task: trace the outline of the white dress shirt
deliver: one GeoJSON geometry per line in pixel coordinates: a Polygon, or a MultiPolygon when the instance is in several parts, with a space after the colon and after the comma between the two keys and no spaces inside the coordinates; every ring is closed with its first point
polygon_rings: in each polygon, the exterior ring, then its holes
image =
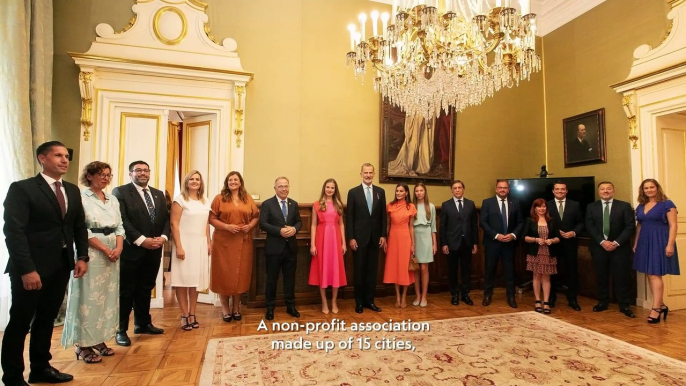
{"type": "Polygon", "coordinates": [[[42,177],[44,178],[49,185],[52,191],[55,192],[55,181],[59,181],[61,185],[60,188],[63,194],[65,202],[65,210],[68,209],[68,198],[66,193],[66,189],[64,187],[64,183],[62,179],[56,180],[52,178],[41,172],[42,177]]]}

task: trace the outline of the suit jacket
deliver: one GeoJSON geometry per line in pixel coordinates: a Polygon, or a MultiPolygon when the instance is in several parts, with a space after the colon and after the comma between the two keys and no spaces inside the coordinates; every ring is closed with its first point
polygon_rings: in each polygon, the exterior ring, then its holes
{"type": "Polygon", "coordinates": [[[453,197],[443,203],[441,208],[440,225],[440,246],[449,246],[449,249],[454,251],[459,249],[463,240],[463,236],[471,249],[478,241],[478,236],[476,207],[473,201],[463,197],[463,208],[462,212],[458,212],[455,202],[453,197]]]}
{"type": "Polygon", "coordinates": [[[145,256],[147,249],[133,244],[140,236],[151,237],[159,237],[164,235],[169,239],[170,233],[170,217],[163,191],[147,186],[155,207],[155,221],[151,222],[147,206],[144,200],[140,195],[133,183],[130,183],[113,189],[112,194],[119,200],[121,215],[126,237],[123,251],[121,257],[124,260],[136,260],[145,256]]]}
{"type": "MultiPolygon", "coordinates": [[[[525,221],[523,237],[527,236],[537,238],[541,237],[538,230],[538,223],[531,220],[531,218],[527,218],[525,221]]],[[[557,238],[561,240],[563,239],[559,234],[559,227],[553,218],[549,221],[547,221],[548,231],[548,239],[557,238]]],[[[533,242],[529,244],[527,241],[526,246],[527,255],[531,255],[535,256],[538,254],[539,244],[533,242]]],[[[551,256],[555,257],[559,255],[559,244],[553,244],[549,246],[550,257],[551,256]]]]}
{"type": "Polygon", "coordinates": [[[548,212],[555,222],[558,229],[565,232],[574,231],[577,236],[569,239],[562,238],[557,232],[556,237],[560,237],[561,242],[560,244],[564,246],[573,244],[574,246],[578,246],[578,236],[580,236],[584,229],[584,218],[579,203],[567,198],[565,201],[563,217],[562,221],[560,219],[558,207],[558,201],[554,199],[547,202],[548,212]]]}
{"type": "MultiPolygon", "coordinates": [[[[630,243],[636,227],[635,224],[634,211],[630,204],[626,202],[614,199],[610,211],[610,229],[607,241],[616,242],[620,245],[616,250],[628,253],[631,251],[630,243]]],[[[586,228],[591,238],[591,242],[589,248],[591,252],[605,251],[599,244],[605,239],[603,233],[603,216],[604,210],[602,200],[598,200],[587,206],[585,221],[586,228]]]]}
{"type": "MultiPolygon", "coordinates": [[[[504,243],[495,240],[496,235],[500,234],[504,235],[513,233],[518,239],[522,233],[523,223],[523,218],[519,201],[511,196],[507,197],[508,207],[508,223],[507,230],[503,229],[501,213],[500,199],[496,196],[483,200],[481,210],[480,225],[484,232],[483,241],[483,245],[498,246],[504,243]]],[[[511,244],[514,249],[516,242],[505,243],[506,244],[511,244]]]]}
{"type": "Polygon", "coordinates": [[[355,239],[359,247],[364,247],[370,244],[374,246],[378,245],[380,237],[387,237],[387,226],[386,203],[385,191],[378,186],[372,185],[372,213],[370,214],[368,209],[367,202],[364,190],[361,184],[349,190],[347,199],[346,220],[346,236],[347,240],[355,239]]]}
{"type": "Polygon", "coordinates": [[[287,245],[291,253],[297,253],[297,245],[296,236],[302,226],[302,223],[297,202],[289,198],[286,199],[288,207],[287,219],[284,219],[280,203],[275,195],[263,202],[260,208],[259,224],[260,228],[267,233],[265,245],[265,255],[277,255],[281,253],[287,245]],[[286,225],[294,227],[297,233],[288,238],[284,238],[280,233],[281,229],[286,225]]]}
{"type": "Polygon", "coordinates": [[[12,183],[9,188],[4,204],[4,231],[9,258],[5,272],[14,275],[22,275],[35,271],[42,276],[51,274],[64,263],[62,259],[63,246],[67,245],[68,265],[72,270],[75,265],[74,244],[78,256],[88,256],[88,237],[81,197],[78,187],[62,180],[67,199],[67,211],[63,219],[55,192],[39,172],[37,176],[12,183]]]}
{"type": "Polygon", "coordinates": [[[595,154],[589,142],[584,138],[581,142],[575,137],[568,142],[568,160],[572,162],[576,161],[580,161],[587,160],[593,157],[595,154]]]}

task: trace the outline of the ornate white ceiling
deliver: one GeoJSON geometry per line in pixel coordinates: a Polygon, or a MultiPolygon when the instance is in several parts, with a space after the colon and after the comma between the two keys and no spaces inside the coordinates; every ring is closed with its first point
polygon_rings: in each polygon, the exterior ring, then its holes
{"type": "MultiPolygon", "coordinates": [[[[531,9],[533,13],[537,14],[538,32],[538,36],[544,36],[600,4],[606,0],[531,0],[531,9]]],[[[392,4],[392,0],[369,0],[378,3],[392,4]]],[[[517,9],[519,7],[519,0],[511,0],[517,9]]],[[[495,0],[487,0],[491,5],[495,4],[495,0]]]]}

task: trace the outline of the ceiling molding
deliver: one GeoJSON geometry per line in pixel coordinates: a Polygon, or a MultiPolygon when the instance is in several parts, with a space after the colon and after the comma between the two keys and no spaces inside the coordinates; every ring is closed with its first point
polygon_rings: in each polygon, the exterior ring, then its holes
{"type": "MultiPolygon", "coordinates": [[[[538,36],[544,36],[576,18],[600,4],[606,0],[531,0],[531,8],[532,12],[537,14],[538,36]]],[[[392,0],[369,0],[377,3],[392,4],[392,0]]],[[[519,0],[512,0],[514,7],[519,9],[519,0]]],[[[487,0],[492,7],[495,3],[495,0],[487,0]]]]}
{"type": "Polygon", "coordinates": [[[538,27],[538,36],[544,36],[576,18],[606,1],[604,0],[532,0],[532,9],[539,10],[537,21],[538,27]]]}

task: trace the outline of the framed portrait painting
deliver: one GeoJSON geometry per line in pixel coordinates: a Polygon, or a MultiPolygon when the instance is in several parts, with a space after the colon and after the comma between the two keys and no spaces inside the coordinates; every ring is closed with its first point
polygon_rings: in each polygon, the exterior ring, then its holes
{"type": "Polygon", "coordinates": [[[380,183],[393,183],[404,182],[409,184],[419,182],[437,185],[450,185],[454,174],[454,157],[455,113],[452,109],[448,115],[443,110],[438,118],[433,117],[427,120],[420,116],[409,117],[398,107],[390,103],[384,98],[381,103],[380,138],[380,183]]]}
{"type": "Polygon", "coordinates": [[[605,139],[606,135],[605,124],[605,113],[604,108],[599,109],[563,119],[564,161],[566,167],[570,167],[607,162],[606,157],[606,146],[605,139]]]}

